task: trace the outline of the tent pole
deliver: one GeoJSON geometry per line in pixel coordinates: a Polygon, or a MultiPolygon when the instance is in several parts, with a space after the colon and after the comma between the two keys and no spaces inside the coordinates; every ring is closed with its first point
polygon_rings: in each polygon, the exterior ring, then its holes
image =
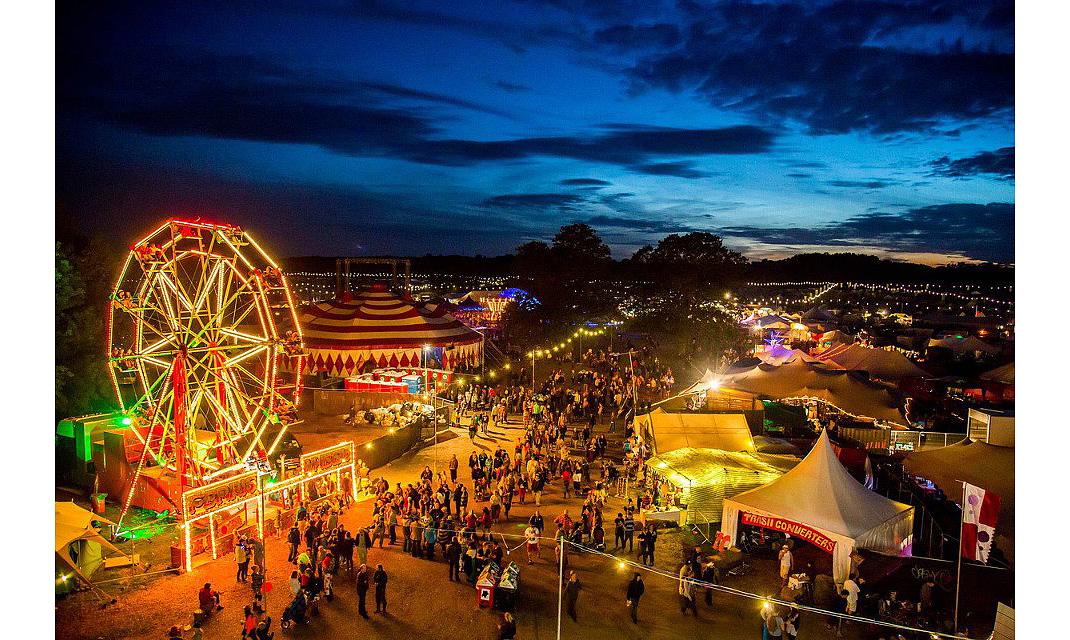
{"type": "Polygon", "coordinates": [[[959,629],[958,624],[962,559],[962,539],[964,515],[966,500],[966,483],[962,481],[963,489],[962,508],[960,514],[960,526],[958,543],[957,558],[956,584],[955,591],[955,601],[953,619],[954,631],[957,635],[959,629]]]}

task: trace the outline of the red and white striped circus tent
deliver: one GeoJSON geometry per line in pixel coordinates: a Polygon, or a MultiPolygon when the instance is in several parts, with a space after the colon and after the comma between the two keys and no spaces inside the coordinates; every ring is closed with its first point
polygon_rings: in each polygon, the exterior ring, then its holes
{"type": "Polygon", "coordinates": [[[313,304],[304,308],[300,317],[307,354],[307,373],[323,372],[336,376],[354,375],[370,368],[436,366],[446,369],[479,365],[483,355],[483,336],[467,327],[449,314],[442,305],[416,303],[391,293],[385,285],[377,284],[354,295],[343,294],[341,299],[313,304]]]}

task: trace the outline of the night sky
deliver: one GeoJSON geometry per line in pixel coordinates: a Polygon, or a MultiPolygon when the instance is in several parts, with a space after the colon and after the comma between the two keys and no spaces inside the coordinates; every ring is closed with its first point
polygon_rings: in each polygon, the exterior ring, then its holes
{"type": "Polygon", "coordinates": [[[166,215],[189,215],[244,224],[280,255],[465,253],[497,256],[531,239],[549,240],[560,225],[581,220],[593,225],[621,258],[669,233],[712,231],[753,259],[813,251],[857,251],[928,263],[1014,259],[1014,2],[971,0],[903,2],[691,2],[558,0],[298,2],[68,3],[57,11],[57,214],[90,233],[105,232],[126,245],[166,215]]]}

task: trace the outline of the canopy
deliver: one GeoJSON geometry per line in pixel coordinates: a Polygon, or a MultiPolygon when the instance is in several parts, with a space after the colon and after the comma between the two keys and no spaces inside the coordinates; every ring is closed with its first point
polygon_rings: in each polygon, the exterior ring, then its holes
{"type": "Polygon", "coordinates": [[[1007,364],[996,368],[981,374],[980,379],[995,382],[1007,385],[1014,385],[1015,371],[1015,363],[1011,362],[1007,364]]]}
{"type": "Polygon", "coordinates": [[[928,343],[928,348],[943,348],[948,349],[959,355],[970,353],[982,353],[990,355],[997,355],[1001,351],[999,347],[989,344],[974,336],[966,336],[961,338],[957,337],[947,337],[940,339],[930,339],[928,343]]]}
{"type": "MultiPolygon", "coordinates": [[[[55,502],[55,547],[57,570],[60,575],[69,575],[64,571],[69,571],[82,580],[88,583],[90,577],[103,562],[103,550],[122,553],[90,525],[94,521],[115,524],[111,521],[88,511],[71,502],[55,502]]],[[[57,578],[57,590],[62,591],[69,579],[57,578]]]]}
{"type": "Polygon", "coordinates": [[[866,549],[889,555],[910,555],[913,524],[913,507],[886,498],[868,490],[852,477],[837,458],[827,434],[823,431],[811,451],[796,467],[769,483],[724,500],[721,528],[735,544],[741,514],[749,514],[772,528],[789,532],[796,537],[824,542],[821,535],[831,541],[833,560],[833,575],[838,585],[849,575],[851,554],[855,548],[866,549]]]}
{"type": "Polygon", "coordinates": [[[753,318],[749,318],[741,322],[741,324],[757,327],[764,330],[790,330],[793,324],[791,320],[778,315],[767,315],[761,317],[753,318]]]}
{"type": "Polygon", "coordinates": [[[871,348],[864,347],[858,344],[841,345],[832,347],[818,354],[817,358],[822,361],[834,363],[848,370],[859,370],[868,372],[874,378],[893,380],[916,377],[930,377],[927,373],[899,352],[894,350],[871,348]]]}
{"type": "Polygon", "coordinates": [[[769,365],[749,359],[735,363],[721,378],[722,386],[750,392],[770,399],[801,398],[817,398],[853,415],[905,426],[906,422],[898,410],[898,403],[886,388],[863,379],[849,372],[832,370],[820,364],[807,363],[800,358],[778,366],[769,365]]]}
{"type": "Polygon", "coordinates": [[[854,337],[840,330],[834,330],[823,333],[817,341],[819,346],[822,348],[828,348],[840,344],[850,344],[854,342],[854,337]]]}
{"type": "Polygon", "coordinates": [[[720,387],[720,377],[709,369],[707,368],[702,376],[694,383],[681,392],[679,395],[687,395],[707,391],[720,387]]]}
{"type": "MultiPolygon", "coordinates": [[[[764,363],[777,366],[799,360],[810,363],[821,363],[820,359],[809,354],[799,349],[790,349],[779,345],[775,345],[765,352],[756,356],[760,360],[764,363]]],[[[830,362],[825,364],[827,368],[840,369],[839,365],[833,362],[830,362]]]]}
{"type": "Polygon", "coordinates": [[[641,434],[643,427],[647,428],[654,450],[659,454],[686,447],[717,449],[728,451],[754,451],[754,446],[745,416],[741,413],[726,413],[668,412],[660,407],[649,413],[640,415],[635,419],[641,434]]]}
{"type": "Polygon", "coordinates": [[[904,468],[908,473],[926,478],[942,489],[947,497],[961,506],[962,486],[960,480],[993,492],[1001,497],[1001,505],[996,530],[996,544],[1008,559],[1013,559],[1014,549],[1014,533],[1015,451],[1013,447],[1002,447],[979,441],[965,440],[949,446],[910,453],[904,459],[904,468]]]}
{"type": "Polygon", "coordinates": [[[723,500],[764,484],[778,477],[797,463],[797,458],[757,454],[746,452],[730,452],[717,449],[687,447],[673,450],[647,460],[648,467],[682,490],[682,502],[688,506],[688,522],[716,522],[723,510],[723,500]]]}
{"type": "Polygon", "coordinates": [[[421,305],[394,295],[383,285],[374,285],[350,298],[306,306],[301,315],[305,345],[308,351],[307,366],[310,372],[325,372],[331,375],[350,375],[362,371],[367,362],[376,367],[417,367],[430,355],[440,361],[443,369],[452,369],[458,366],[479,364],[482,353],[482,335],[470,329],[448,313],[444,305],[432,304],[421,305]],[[436,350],[431,354],[425,353],[425,348],[436,350]]]}

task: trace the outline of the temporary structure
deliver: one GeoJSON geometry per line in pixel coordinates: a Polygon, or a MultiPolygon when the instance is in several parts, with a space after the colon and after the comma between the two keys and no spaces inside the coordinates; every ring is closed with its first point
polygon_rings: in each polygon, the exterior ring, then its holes
{"type": "Polygon", "coordinates": [[[92,525],[93,521],[111,524],[115,523],[90,512],[71,502],[55,502],[55,513],[56,593],[66,593],[73,587],[76,578],[88,583],[92,575],[104,562],[103,556],[106,551],[122,553],[98,532],[92,525]]]}
{"type": "Polygon", "coordinates": [[[874,378],[890,380],[909,378],[929,377],[928,373],[912,362],[899,352],[894,350],[871,348],[856,344],[834,346],[816,355],[819,360],[828,363],[834,363],[847,370],[867,371],[874,378]]]}
{"type": "Polygon", "coordinates": [[[943,490],[947,498],[961,504],[962,488],[961,482],[967,482],[999,495],[1001,504],[996,531],[996,545],[1008,559],[1013,559],[1014,551],[1015,511],[1014,507],[1015,481],[1015,447],[997,446],[978,441],[965,440],[945,447],[912,452],[905,457],[903,464],[907,472],[927,479],[943,490]]]}
{"type": "Polygon", "coordinates": [[[722,513],[724,499],[770,482],[797,463],[797,458],[741,452],[730,452],[717,449],[686,447],[666,452],[647,460],[648,467],[682,490],[681,501],[688,506],[687,521],[701,523],[717,522],[722,513]]]}
{"type": "Polygon", "coordinates": [[[429,364],[428,360],[440,361],[443,369],[453,369],[459,366],[480,364],[484,337],[447,313],[445,306],[435,304],[421,305],[395,295],[383,285],[374,285],[352,297],[343,294],[343,299],[309,305],[301,314],[305,346],[308,352],[306,366],[309,373],[320,372],[341,376],[362,372],[366,365],[374,367],[414,367],[429,364]]]}
{"type": "Polygon", "coordinates": [[[636,418],[637,429],[652,445],[654,450],[659,454],[686,447],[717,449],[728,451],[754,451],[754,446],[745,416],[741,413],[668,412],[660,407],[648,413],[640,415],[636,418]]]}
{"type": "Polygon", "coordinates": [[[850,344],[854,342],[854,337],[840,330],[832,330],[821,334],[817,341],[819,348],[826,349],[841,344],[850,344]]]}
{"type": "Polygon", "coordinates": [[[857,548],[889,555],[911,555],[913,521],[913,507],[883,497],[868,490],[852,477],[837,458],[826,432],[822,432],[812,450],[796,467],[769,483],[724,500],[721,527],[732,543],[736,542],[740,523],[783,531],[796,538],[805,540],[833,554],[833,579],[841,585],[849,575],[852,552],[857,548]]]}
{"type": "Polygon", "coordinates": [[[735,363],[721,378],[722,386],[754,393],[769,399],[811,398],[825,402],[853,415],[905,426],[907,423],[898,410],[898,403],[885,387],[870,382],[850,372],[830,369],[820,364],[809,363],[798,359],[779,366],[767,365],[755,359],[735,363]]]}
{"type": "Polygon", "coordinates": [[[997,355],[1001,352],[1000,348],[985,342],[977,337],[971,335],[963,337],[947,337],[940,339],[930,339],[928,343],[928,348],[941,348],[950,350],[958,355],[972,354],[997,355]]]}
{"type": "MultiPolygon", "coordinates": [[[[779,345],[775,345],[767,351],[756,356],[760,360],[766,364],[778,366],[799,360],[809,363],[822,363],[822,360],[807,353],[799,349],[790,349],[779,345]]],[[[826,368],[837,369],[844,368],[832,361],[825,363],[826,368]]]]}
{"type": "Polygon", "coordinates": [[[980,379],[988,381],[995,382],[1006,385],[1014,385],[1015,371],[1015,363],[1011,362],[981,374],[980,379]]]}

